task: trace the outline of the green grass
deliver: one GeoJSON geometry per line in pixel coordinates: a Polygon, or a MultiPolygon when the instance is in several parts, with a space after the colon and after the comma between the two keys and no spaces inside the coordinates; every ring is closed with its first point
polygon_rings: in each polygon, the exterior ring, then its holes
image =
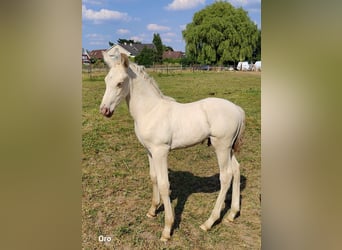
{"type": "MultiPolygon", "coordinates": [[[[181,102],[189,102],[210,96],[226,98],[241,106],[246,112],[246,128],[244,144],[237,157],[241,166],[241,215],[232,223],[222,221],[218,223],[208,232],[203,232],[199,227],[210,215],[219,191],[218,166],[213,148],[200,144],[190,148],[172,151],[169,155],[169,174],[171,185],[171,198],[176,220],[171,241],[166,243],[159,241],[164,224],[164,211],[160,210],[156,219],[150,219],[145,216],[150,206],[152,189],[150,181],[148,163],[146,152],[135,137],[133,123],[125,103],[119,106],[110,120],[99,114],[99,107],[105,88],[103,74],[91,79],[84,75],[83,82],[82,142],[83,146],[82,175],[83,196],[82,201],[82,244],[84,249],[249,249],[261,249],[261,213],[259,197],[261,184],[260,175],[261,166],[260,161],[261,152],[260,141],[261,124],[260,117],[260,73],[244,72],[189,72],[187,73],[163,74],[151,73],[164,94],[172,97],[181,102]],[[110,236],[112,240],[108,243],[98,243],[98,235],[110,236]]],[[[230,192],[227,196],[227,203],[221,215],[226,216],[230,205],[230,192]]]]}

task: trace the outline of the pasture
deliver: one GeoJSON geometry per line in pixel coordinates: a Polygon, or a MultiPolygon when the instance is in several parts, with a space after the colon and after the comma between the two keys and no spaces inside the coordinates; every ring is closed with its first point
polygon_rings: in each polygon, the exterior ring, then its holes
{"type": "Polygon", "coordinates": [[[124,101],[109,120],[99,113],[99,107],[105,88],[104,80],[105,72],[91,77],[87,74],[83,74],[82,141],[83,152],[82,162],[82,249],[261,249],[261,208],[259,196],[261,191],[261,166],[260,159],[261,155],[260,136],[261,129],[260,108],[260,73],[252,72],[185,72],[171,74],[151,73],[163,93],[174,98],[179,102],[189,102],[212,96],[228,99],[242,107],[246,113],[246,129],[242,148],[236,159],[240,162],[241,180],[241,212],[233,223],[224,221],[230,206],[231,193],[229,192],[226,199],[226,206],[222,212],[222,218],[206,233],[198,227],[209,217],[220,189],[217,160],[214,150],[205,143],[185,149],[171,151],[168,158],[171,189],[171,199],[175,214],[174,230],[171,241],[164,243],[159,240],[164,224],[164,214],[163,207],[160,208],[157,217],[153,219],[146,217],[146,213],[150,206],[152,192],[147,155],[135,136],[132,119],[124,101]],[[110,237],[110,242],[99,242],[100,235],[110,237]]]}

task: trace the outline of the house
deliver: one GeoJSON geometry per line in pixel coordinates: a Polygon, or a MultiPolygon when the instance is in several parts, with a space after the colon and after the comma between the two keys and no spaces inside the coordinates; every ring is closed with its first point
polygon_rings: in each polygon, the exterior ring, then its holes
{"type": "Polygon", "coordinates": [[[168,50],[170,51],[164,51],[163,54],[163,59],[176,59],[183,58],[185,55],[185,53],[180,51],[172,51],[168,50]]]}
{"type": "Polygon", "coordinates": [[[130,57],[134,57],[140,54],[144,47],[146,47],[150,49],[156,50],[156,48],[154,44],[149,44],[131,43],[125,43],[123,44],[118,44],[114,45],[108,49],[107,48],[107,53],[111,56],[114,52],[116,48],[118,49],[120,53],[123,53],[130,57]]]}
{"type": "Polygon", "coordinates": [[[92,58],[99,60],[103,60],[103,58],[102,51],[106,51],[106,49],[100,49],[96,50],[92,50],[89,54],[91,59],[92,58]]]}
{"type": "Polygon", "coordinates": [[[90,62],[90,56],[87,51],[86,49],[82,48],[82,63],[85,64],[89,64],[90,62]]]}

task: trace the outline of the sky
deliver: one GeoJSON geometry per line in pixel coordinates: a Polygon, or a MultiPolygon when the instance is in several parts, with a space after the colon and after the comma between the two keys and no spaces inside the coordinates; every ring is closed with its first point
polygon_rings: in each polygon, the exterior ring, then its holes
{"type": "MultiPolygon", "coordinates": [[[[215,2],[217,0],[82,0],[82,47],[89,51],[97,49],[105,49],[109,48],[109,41],[116,43],[119,38],[135,40],[144,43],[152,43],[154,33],[158,33],[164,45],[170,46],[176,51],[185,51],[185,42],[182,36],[182,32],[187,24],[192,22],[193,15],[207,6],[215,2]]],[[[261,0],[225,0],[230,3],[235,7],[241,7],[248,12],[250,18],[261,30],[261,0]]]]}

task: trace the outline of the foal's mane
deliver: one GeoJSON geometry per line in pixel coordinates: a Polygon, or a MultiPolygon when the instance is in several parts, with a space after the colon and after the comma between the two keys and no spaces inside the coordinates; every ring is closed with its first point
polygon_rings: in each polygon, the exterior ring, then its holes
{"type": "Polygon", "coordinates": [[[172,97],[166,96],[162,93],[157,84],[155,80],[150,76],[148,74],[145,70],[145,68],[144,66],[140,66],[136,64],[131,62],[129,65],[134,67],[134,69],[131,68],[133,71],[134,72],[144,78],[154,89],[161,98],[173,101],[176,101],[172,97]]]}

